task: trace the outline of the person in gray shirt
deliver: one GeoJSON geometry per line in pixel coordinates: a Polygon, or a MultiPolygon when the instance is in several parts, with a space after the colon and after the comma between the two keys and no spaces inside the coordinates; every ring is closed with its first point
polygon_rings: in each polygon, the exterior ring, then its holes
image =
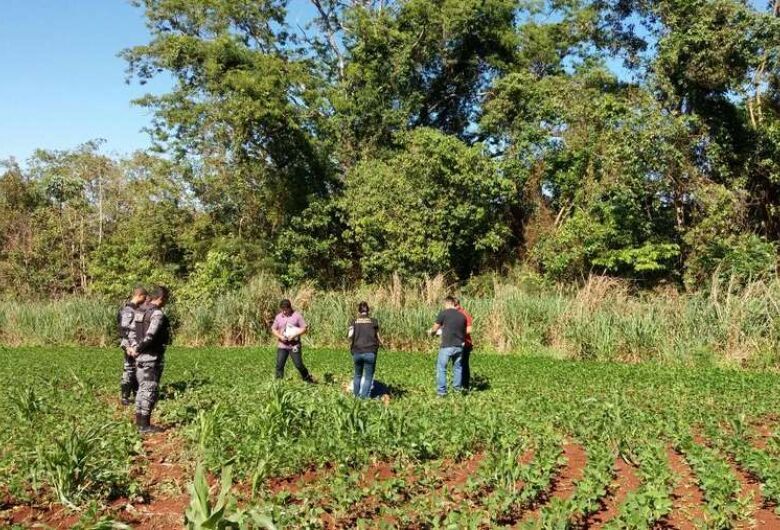
{"type": "Polygon", "coordinates": [[[165,353],[167,346],[171,341],[170,322],[163,310],[168,301],[170,295],[167,287],[159,286],[150,293],[148,306],[135,312],[135,320],[133,330],[130,336],[130,354],[135,357],[136,367],[136,377],[139,385],[136,397],[136,425],[142,434],[161,431],[156,427],[151,425],[151,416],[158,399],[160,382],[164,367],[165,353]]]}
{"type": "Polygon", "coordinates": [[[136,377],[136,369],[135,358],[127,353],[130,346],[130,336],[134,323],[135,312],[141,308],[146,301],[147,295],[146,289],[140,286],[134,288],[130,297],[119,311],[117,315],[117,320],[120,343],[124,358],[122,374],[120,384],[120,396],[122,405],[126,406],[130,405],[133,395],[137,392],[138,384],[136,377]]]}

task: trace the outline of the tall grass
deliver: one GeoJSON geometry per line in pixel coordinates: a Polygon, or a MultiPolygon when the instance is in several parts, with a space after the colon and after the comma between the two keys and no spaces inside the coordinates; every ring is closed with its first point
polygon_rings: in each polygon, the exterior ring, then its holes
{"type": "MultiPolygon", "coordinates": [[[[672,288],[650,292],[633,292],[628,283],[595,275],[577,290],[516,278],[495,277],[488,281],[481,280],[478,289],[468,285],[461,294],[462,301],[475,317],[474,335],[478,350],[506,353],[540,353],[572,358],[629,362],[649,361],[728,364],[765,368],[780,366],[780,279],[741,286],[713,281],[707,292],[681,293],[672,288]]],[[[346,291],[318,291],[308,284],[289,290],[270,278],[260,277],[236,292],[199,302],[176,301],[169,310],[176,326],[176,344],[189,346],[230,345],[272,345],[268,328],[281,298],[290,298],[310,323],[307,345],[345,347],[346,326],[360,300],[366,300],[373,307],[388,348],[421,351],[433,351],[436,342],[424,335],[438,311],[441,299],[450,291],[441,277],[415,283],[405,283],[396,278],[381,286],[366,286],[346,291]]],[[[115,307],[108,303],[83,298],[41,303],[0,302],[0,342],[5,345],[115,345],[115,307]]]]}

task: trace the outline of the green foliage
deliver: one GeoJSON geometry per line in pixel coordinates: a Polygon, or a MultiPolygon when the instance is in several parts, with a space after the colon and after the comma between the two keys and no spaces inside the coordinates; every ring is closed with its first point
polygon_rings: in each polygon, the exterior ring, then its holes
{"type": "Polygon", "coordinates": [[[457,140],[430,129],[419,129],[402,139],[406,146],[402,152],[386,161],[372,161],[358,164],[346,178],[343,204],[349,218],[349,234],[360,250],[362,277],[372,280],[383,279],[396,272],[405,277],[418,277],[453,268],[461,278],[473,271],[491,255],[505,250],[509,239],[508,210],[512,204],[514,187],[512,182],[499,173],[491,161],[479,147],[469,147],[457,140]]]}
{"type": "MultiPolygon", "coordinates": [[[[672,510],[672,492],[679,477],[670,467],[668,455],[676,447],[690,465],[704,494],[702,526],[724,528],[740,527],[749,521],[746,499],[728,461],[732,458],[761,482],[763,496],[774,503],[778,495],[777,444],[773,437],[764,450],[756,448],[754,426],[775,411],[780,387],[777,374],[729,370],[588,362],[565,362],[542,358],[482,354],[471,358],[476,390],[446,399],[435,397],[431,356],[384,351],[380,356],[377,377],[392,392],[390,402],[356,400],[342,388],[351,376],[352,361],[345,350],[306,349],[306,362],[320,384],[273,380],[273,349],[173,349],[168,352],[159,408],[160,422],[173,426],[164,436],[177,443],[172,459],[195,469],[185,516],[187,528],[313,528],[326,518],[341,527],[379,528],[391,521],[395,527],[479,528],[517,525],[524,528],[570,528],[588,525],[612,492],[619,457],[632,466],[640,481],[619,506],[606,528],[649,528],[663,523],[672,510]],[[562,483],[576,475],[564,491],[562,483]]],[[[10,504],[69,503],[82,512],[83,526],[111,527],[111,499],[162,494],[136,482],[144,447],[129,420],[110,403],[117,390],[116,350],[76,349],[0,349],[0,469],[10,504]],[[12,384],[31,390],[19,394],[12,384]]]]}
{"type": "Polygon", "coordinates": [[[185,513],[185,522],[187,530],[202,530],[247,529],[262,528],[268,530],[276,530],[271,520],[254,511],[247,512],[236,508],[234,499],[230,492],[232,484],[232,474],[229,465],[222,470],[221,488],[215,503],[212,507],[210,499],[209,489],[202,466],[197,466],[194,481],[190,486],[191,502],[185,513]]]}
{"type": "Polygon", "coordinates": [[[174,79],[170,92],[143,96],[136,102],[152,112],[153,152],[115,161],[99,152],[100,142],[89,142],[69,151],[39,151],[22,167],[11,160],[0,178],[0,285],[26,298],[89,292],[117,300],[137,281],[163,282],[180,288],[187,299],[202,300],[207,292],[232,291],[257,273],[273,271],[286,285],[312,281],[327,287],[348,287],[397,275],[409,280],[442,273],[460,281],[522,262],[555,281],[580,281],[593,272],[635,280],[644,287],[671,281],[695,288],[727,275],[740,284],[773,271],[780,231],[780,8],[777,3],[735,0],[583,1],[521,0],[313,0],[310,21],[299,21],[289,0],[135,0],[147,20],[150,40],[123,51],[129,79],[145,83],[161,73],[174,79]]]}

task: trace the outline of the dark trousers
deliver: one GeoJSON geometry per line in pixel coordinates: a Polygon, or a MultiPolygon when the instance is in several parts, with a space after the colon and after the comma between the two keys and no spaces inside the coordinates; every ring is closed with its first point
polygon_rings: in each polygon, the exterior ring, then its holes
{"type": "Polygon", "coordinates": [[[275,379],[282,379],[284,376],[284,371],[288,356],[291,358],[295,367],[304,381],[310,381],[311,377],[302,360],[302,349],[300,345],[296,345],[291,349],[277,348],[276,368],[275,379]]]}
{"type": "Polygon", "coordinates": [[[462,385],[464,389],[470,389],[470,355],[473,349],[473,345],[466,345],[463,349],[461,360],[462,370],[462,385]]]}
{"type": "Polygon", "coordinates": [[[376,353],[372,352],[366,353],[353,353],[354,370],[353,385],[353,394],[358,398],[369,398],[374,376],[376,360],[376,353]]]}

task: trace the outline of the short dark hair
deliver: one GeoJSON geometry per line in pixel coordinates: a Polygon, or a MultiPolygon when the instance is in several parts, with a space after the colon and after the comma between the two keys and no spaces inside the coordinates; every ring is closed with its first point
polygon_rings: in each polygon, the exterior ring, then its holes
{"type": "Polygon", "coordinates": [[[146,288],[141,285],[137,285],[133,288],[132,295],[132,296],[136,296],[141,295],[148,296],[148,292],[146,288]]]}
{"type": "Polygon", "coordinates": [[[161,299],[168,300],[170,296],[170,291],[167,287],[160,285],[154,287],[149,296],[153,300],[161,299]]]}
{"type": "Polygon", "coordinates": [[[457,300],[454,296],[450,295],[446,297],[445,296],[444,302],[449,304],[456,305],[457,305],[457,300]]]}
{"type": "Polygon", "coordinates": [[[361,314],[368,314],[370,310],[368,303],[365,301],[361,301],[358,305],[358,312],[361,314]]]}
{"type": "Polygon", "coordinates": [[[292,309],[292,304],[290,300],[288,299],[282,299],[279,305],[280,309],[292,309]]]}

